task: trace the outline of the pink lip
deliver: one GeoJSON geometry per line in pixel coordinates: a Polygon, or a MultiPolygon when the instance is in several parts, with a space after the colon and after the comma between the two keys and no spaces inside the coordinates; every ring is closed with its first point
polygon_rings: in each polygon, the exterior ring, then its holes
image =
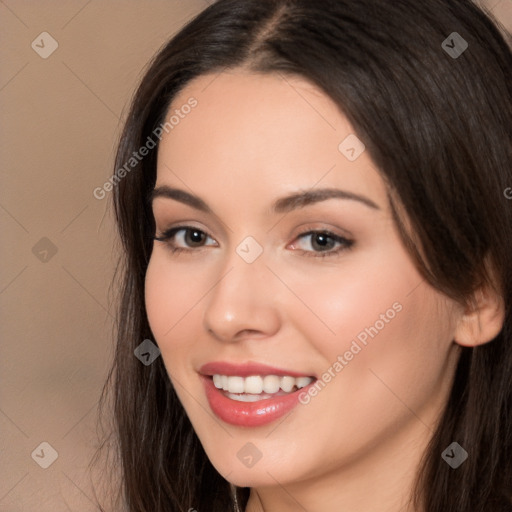
{"type": "Polygon", "coordinates": [[[272,375],[283,376],[287,375],[295,377],[312,376],[301,373],[276,368],[256,363],[251,363],[240,365],[224,362],[212,362],[202,366],[200,370],[200,377],[203,383],[207,399],[214,414],[220,419],[228,424],[245,427],[256,427],[265,425],[277,420],[292,410],[299,402],[300,393],[307,391],[310,386],[314,385],[315,381],[301,389],[288,394],[260,400],[255,402],[242,402],[230,399],[220,390],[215,387],[211,376],[215,374],[246,377],[252,375],[272,375]]]}
{"type": "Polygon", "coordinates": [[[238,376],[245,377],[253,375],[272,375],[281,376],[304,377],[312,377],[311,374],[300,373],[289,370],[277,368],[262,364],[253,362],[242,364],[238,364],[226,362],[211,362],[204,365],[199,369],[199,373],[208,376],[216,374],[231,376],[238,376]]]}

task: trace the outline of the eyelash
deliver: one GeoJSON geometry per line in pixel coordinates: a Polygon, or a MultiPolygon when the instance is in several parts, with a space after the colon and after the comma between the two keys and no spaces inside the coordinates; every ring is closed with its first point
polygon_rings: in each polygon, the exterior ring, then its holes
{"type": "MultiPolygon", "coordinates": [[[[298,250],[308,257],[328,257],[335,256],[346,250],[350,249],[354,245],[354,240],[345,238],[326,230],[307,230],[297,235],[297,239],[310,235],[320,234],[325,235],[338,243],[343,244],[338,249],[334,250],[317,252],[318,251],[312,251],[298,250]]],[[[155,241],[165,242],[170,248],[172,254],[197,252],[204,248],[204,247],[186,249],[181,247],[176,247],[172,241],[175,235],[180,231],[194,231],[205,234],[207,237],[212,238],[205,232],[192,226],[178,226],[165,231],[162,235],[152,237],[155,241]]]]}

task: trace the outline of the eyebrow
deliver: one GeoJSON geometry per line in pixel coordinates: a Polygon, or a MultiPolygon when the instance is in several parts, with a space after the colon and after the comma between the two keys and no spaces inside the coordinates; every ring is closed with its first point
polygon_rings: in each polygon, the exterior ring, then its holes
{"type": "MultiPolygon", "coordinates": [[[[379,206],[367,197],[348,191],[332,188],[324,188],[294,193],[276,200],[272,205],[271,210],[274,214],[278,214],[285,213],[333,198],[357,201],[372,209],[380,210],[379,206]]],[[[213,213],[210,207],[200,198],[190,193],[183,190],[170,187],[166,185],[161,185],[150,192],[150,203],[152,204],[155,199],[160,197],[173,199],[205,213],[213,213]]]]}

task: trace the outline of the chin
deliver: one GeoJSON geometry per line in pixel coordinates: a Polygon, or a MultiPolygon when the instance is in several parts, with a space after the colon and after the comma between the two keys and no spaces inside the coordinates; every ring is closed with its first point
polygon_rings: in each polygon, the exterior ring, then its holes
{"type": "Polygon", "coordinates": [[[283,484],[304,478],[304,476],[297,473],[297,463],[287,464],[285,459],[286,455],[282,455],[274,454],[273,459],[262,457],[258,461],[256,456],[252,461],[249,459],[244,460],[244,456],[251,452],[250,442],[245,441],[241,443],[236,443],[236,447],[233,451],[226,447],[223,453],[207,454],[210,461],[220,475],[234,485],[241,487],[260,487],[275,486],[277,482],[283,484]],[[229,453],[229,457],[225,456],[229,453]]]}

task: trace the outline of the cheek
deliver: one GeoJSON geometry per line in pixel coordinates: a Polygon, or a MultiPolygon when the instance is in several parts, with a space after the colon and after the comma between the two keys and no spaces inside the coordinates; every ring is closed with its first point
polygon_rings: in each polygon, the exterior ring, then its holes
{"type": "Polygon", "coordinates": [[[155,251],[153,251],[147,270],[145,282],[145,301],[147,314],[150,326],[153,333],[159,343],[164,339],[164,334],[172,327],[173,323],[172,312],[176,310],[179,300],[176,294],[171,292],[171,276],[168,270],[161,262],[159,257],[155,255],[155,251]]]}
{"type": "Polygon", "coordinates": [[[334,270],[331,275],[295,281],[297,295],[304,297],[314,316],[294,314],[297,324],[316,351],[321,353],[325,368],[318,368],[328,382],[322,401],[327,408],[329,400],[344,402],[344,407],[354,407],[352,412],[360,414],[365,410],[372,415],[371,411],[388,409],[397,412],[397,408],[407,410],[395,395],[419,404],[426,400],[442,379],[450,347],[453,326],[450,320],[450,306],[439,294],[425,283],[405,252],[397,244],[393,250],[368,253],[366,257],[347,259],[346,265],[334,270]]]}
{"type": "Polygon", "coordinates": [[[296,306],[295,320],[300,323],[300,329],[306,334],[305,338],[314,341],[316,347],[331,363],[339,355],[350,349],[355,339],[362,348],[369,346],[371,340],[383,337],[386,332],[397,336],[399,331],[408,331],[408,322],[404,317],[415,316],[418,312],[409,305],[413,296],[412,291],[421,281],[421,277],[399,248],[391,251],[369,251],[365,253],[355,253],[347,258],[338,266],[321,272],[292,275],[288,274],[288,282],[292,282],[297,296],[302,299],[312,314],[305,311],[303,305],[296,306]],[[301,306],[303,310],[298,314],[301,306]]]}
{"type": "Polygon", "coordinates": [[[190,346],[190,330],[183,328],[190,322],[194,315],[195,307],[204,293],[204,278],[196,274],[191,279],[190,272],[180,271],[180,266],[169,262],[164,249],[158,248],[153,250],[146,274],[145,285],[145,303],[149,324],[165,359],[165,353],[171,349],[180,349],[180,345],[190,346]],[[189,332],[188,341],[182,336],[185,331],[189,332]]]}
{"type": "Polygon", "coordinates": [[[339,438],[337,430],[342,423],[355,446],[369,438],[376,438],[391,432],[410,420],[415,421],[415,415],[429,424],[442,403],[449,384],[446,376],[450,375],[447,365],[454,361],[448,357],[450,351],[452,330],[449,307],[438,307],[444,303],[437,293],[424,283],[415,289],[396,275],[375,275],[370,277],[381,278],[377,286],[359,282],[348,285],[341,294],[335,294],[339,301],[331,317],[325,317],[336,328],[336,335],[328,342],[324,339],[318,343],[328,363],[321,378],[329,383],[310,402],[318,415],[324,410],[330,410],[333,421],[326,429],[326,437],[339,438]],[[355,423],[347,423],[347,418],[358,418],[355,423]]]}

